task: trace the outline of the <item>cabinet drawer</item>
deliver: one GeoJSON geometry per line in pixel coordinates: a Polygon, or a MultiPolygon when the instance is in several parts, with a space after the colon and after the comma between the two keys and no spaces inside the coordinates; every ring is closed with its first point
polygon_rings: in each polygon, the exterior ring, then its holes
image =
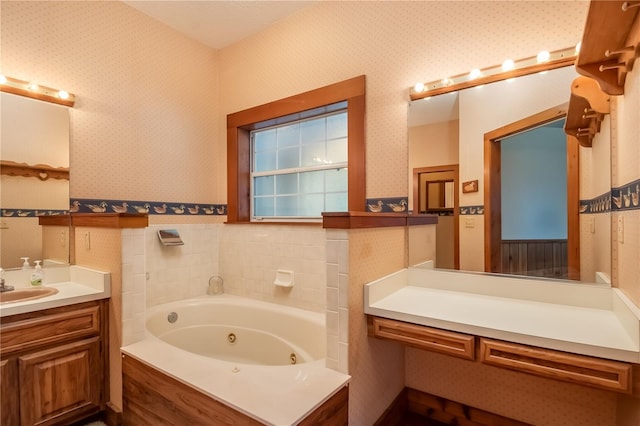
{"type": "Polygon", "coordinates": [[[631,393],[632,377],[632,365],[622,362],[614,361],[574,354],[481,338],[480,347],[480,361],[486,364],[559,380],[609,390],[627,393],[631,393]]]}
{"type": "Polygon", "coordinates": [[[77,309],[53,313],[34,318],[3,324],[0,329],[0,348],[3,356],[15,352],[52,343],[56,343],[89,336],[100,335],[100,305],[95,305],[77,309]]]}
{"type": "Polygon", "coordinates": [[[400,321],[370,316],[369,319],[369,335],[378,338],[397,341],[420,349],[428,350],[442,353],[470,360],[475,360],[475,340],[474,336],[432,328],[400,321]]]}

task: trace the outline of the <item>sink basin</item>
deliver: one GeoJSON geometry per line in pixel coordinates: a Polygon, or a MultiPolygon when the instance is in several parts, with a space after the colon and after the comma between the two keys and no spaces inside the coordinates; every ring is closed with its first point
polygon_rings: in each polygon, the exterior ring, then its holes
{"type": "Polygon", "coordinates": [[[52,295],[58,293],[58,289],[50,287],[38,287],[40,288],[35,288],[17,289],[12,291],[8,291],[0,293],[0,303],[11,303],[20,302],[28,300],[36,299],[52,295]]]}

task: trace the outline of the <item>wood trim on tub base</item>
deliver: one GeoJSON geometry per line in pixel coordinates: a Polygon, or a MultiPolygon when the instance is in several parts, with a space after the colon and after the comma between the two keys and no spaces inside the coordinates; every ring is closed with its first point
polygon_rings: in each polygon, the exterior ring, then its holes
{"type": "MultiPolygon", "coordinates": [[[[138,426],[149,425],[237,425],[246,426],[263,424],[247,416],[193,388],[129,356],[123,355],[122,369],[123,373],[123,421],[125,425],[134,425],[138,426]]],[[[348,387],[345,386],[298,424],[308,426],[322,424],[341,426],[348,424],[348,387]]]]}

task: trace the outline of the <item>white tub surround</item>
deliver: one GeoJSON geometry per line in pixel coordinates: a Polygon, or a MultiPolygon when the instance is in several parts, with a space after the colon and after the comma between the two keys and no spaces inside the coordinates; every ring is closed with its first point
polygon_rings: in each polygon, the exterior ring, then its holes
{"type": "MultiPolygon", "coordinates": [[[[349,383],[350,376],[325,367],[325,358],[292,365],[260,365],[226,361],[197,354],[170,344],[153,335],[148,329],[144,340],[122,347],[122,352],[207,395],[213,399],[264,424],[281,426],[297,424],[349,383]]],[[[206,296],[154,307],[147,312],[147,326],[160,336],[172,327],[157,322],[167,322],[167,312],[175,310],[178,314],[177,326],[194,327],[196,323],[225,316],[233,327],[250,329],[254,327],[251,317],[243,310],[235,319],[225,305],[237,306],[238,311],[250,306],[256,306],[255,312],[260,316],[260,310],[273,310],[272,315],[260,320],[262,327],[269,327],[273,323],[275,328],[272,333],[279,334],[277,324],[284,321],[278,314],[288,310],[293,311],[286,323],[288,328],[295,328],[297,315],[302,321],[306,315],[322,316],[322,314],[226,294],[217,296],[206,296]],[[180,304],[187,308],[181,311],[180,304]],[[222,310],[218,316],[216,310],[222,310]]],[[[295,337],[295,330],[280,338],[294,342],[299,340],[302,336],[295,337]]]]}
{"type": "MultiPolygon", "coordinates": [[[[58,267],[44,268],[45,283],[43,286],[56,288],[58,293],[41,298],[0,304],[0,317],[24,313],[101,299],[109,298],[111,294],[111,282],[110,273],[75,265],[58,267]]],[[[6,284],[14,286],[16,290],[30,288],[29,278],[34,269],[4,271],[6,284]]]]}
{"type": "Polygon", "coordinates": [[[364,310],[366,314],[452,331],[578,354],[640,364],[640,310],[619,290],[606,285],[586,285],[567,282],[488,274],[437,270],[410,267],[389,275],[366,285],[364,292],[364,310]]]}

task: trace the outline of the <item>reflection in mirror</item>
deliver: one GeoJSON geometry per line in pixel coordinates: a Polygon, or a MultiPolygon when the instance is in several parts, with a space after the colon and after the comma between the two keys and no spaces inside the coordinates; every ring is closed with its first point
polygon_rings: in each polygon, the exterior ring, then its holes
{"type": "MultiPolygon", "coordinates": [[[[459,269],[474,271],[497,271],[485,268],[484,253],[487,249],[486,237],[483,231],[488,208],[500,209],[502,223],[516,229],[528,226],[522,221],[534,207],[554,197],[543,191],[537,199],[539,178],[520,179],[520,187],[508,189],[522,196],[517,203],[521,213],[510,215],[501,204],[491,206],[485,197],[487,190],[487,168],[484,146],[486,135],[495,133],[525,119],[568,102],[572,81],[577,75],[573,67],[565,67],[539,74],[525,76],[411,102],[409,106],[408,121],[409,155],[410,211],[427,212],[427,194],[422,180],[416,178],[416,171],[435,168],[445,165],[459,165],[460,182],[456,178],[452,183],[454,192],[459,198],[459,208],[454,209],[454,214],[460,217],[454,233],[450,230],[438,230],[439,237],[446,233],[447,239],[455,241],[448,246],[455,246],[460,259],[459,269]],[[462,181],[471,181],[479,179],[479,192],[462,191],[462,181]]],[[[567,190],[575,192],[574,199],[582,204],[608,197],[610,192],[610,118],[606,116],[591,148],[577,147],[580,173],[574,188],[565,183],[567,190]]],[[[610,276],[611,260],[610,209],[592,214],[581,214],[573,220],[578,228],[580,279],[585,282],[594,282],[598,271],[610,276]]],[[[567,140],[560,120],[549,124],[542,132],[554,132],[563,143],[567,140]]],[[[531,249],[530,258],[520,257],[517,262],[536,262],[535,257],[550,256],[543,243],[539,256],[531,249]]],[[[543,233],[542,228],[530,230],[523,239],[540,240],[543,233]]],[[[536,219],[540,227],[560,213],[543,213],[536,219]]],[[[436,245],[435,267],[445,267],[438,261],[445,246],[436,245]]],[[[525,270],[508,272],[539,276],[539,272],[525,270]]],[[[513,254],[505,251],[501,255],[504,260],[514,262],[513,254]]],[[[515,197],[506,197],[502,192],[502,202],[514,204],[515,197]]],[[[545,144],[541,143],[527,148],[540,150],[545,144]]],[[[537,168],[538,173],[545,173],[546,166],[537,168]]],[[[559,273],[551,277],[566,278],[559,273]]],[[[502,230],[503,244],[507,237],[502,230]]],[[[560,239],[568,239],[566,232],[560,239]]],[[[566,194],[571,204],[571,194],[566,194]]],[[[509,177],[509,184],[516,183],[509,177]]],[[[544,134],[542,140],[549,142],[544,134]]],[[[559,222],[567,221],[563,216],[559,222]]]]}
{"type": "MultiPolygon", "coordinates": [[[[424,209],[424,213],[438,212],[441,211],[453,210],[453,180],[426,180],[428,176],[424,176],[425,180],[421,182],[425,192],[424,198],[426,199],[426,209],[424,209]]],[[[420,212],[423,212],[422,207],[420,212]]]]}
{"type": "Polygon", "coordinates": [[[4,269],[21,267],[23,263],[22,257],[28,257],[32,267],[35,260],[43,260],[44,266],[69,263],[69,227],[66,220],[59,226],[39,226],[39,216],[60,215],[68,211],[69,193],[69,112],[67,107],[2,92],[0,96],[1,128],[1,187],[0,206],[2,213],[0,220],[0,266],[4,269]]]}

